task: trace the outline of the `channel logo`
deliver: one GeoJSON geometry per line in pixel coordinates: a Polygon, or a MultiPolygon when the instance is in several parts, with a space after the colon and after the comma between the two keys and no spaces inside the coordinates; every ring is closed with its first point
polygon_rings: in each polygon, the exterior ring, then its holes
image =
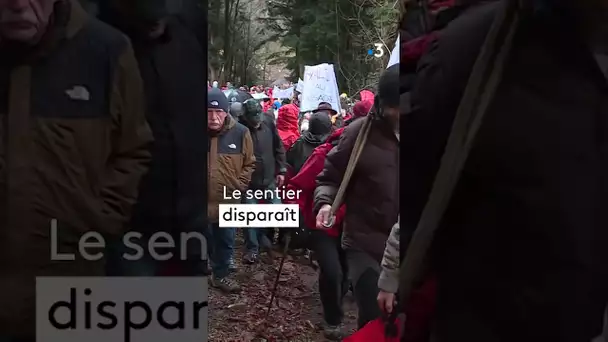
{"type": "Polygon", "coordinates": [[[36,281],[36,330],[37,342],[108,342],[153,342],[157,341],[206,342],[208,338],[208,285],[206,277],[38,277],[36,281]]]}

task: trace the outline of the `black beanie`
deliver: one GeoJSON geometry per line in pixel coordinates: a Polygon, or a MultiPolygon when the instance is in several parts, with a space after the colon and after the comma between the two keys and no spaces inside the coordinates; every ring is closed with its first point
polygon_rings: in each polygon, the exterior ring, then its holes
{"type": "Polygon", "coordinates": [[[207,109],[220,109],[227,113],[229,112],[229,107],[230,105],[228,100],[224,93],[220,89],[216,88],[212,88],[208,90],[208,96],[207,103],[208,101],[207,109]]]}
{"type": "Polygon", "coordinates": [[[380,77],[378,85],[378,98],[380,102],[380,106],[385,107],[398,108],[400,104],[400,67],[399,63],[390,67],[384,71],[380,77]]]}

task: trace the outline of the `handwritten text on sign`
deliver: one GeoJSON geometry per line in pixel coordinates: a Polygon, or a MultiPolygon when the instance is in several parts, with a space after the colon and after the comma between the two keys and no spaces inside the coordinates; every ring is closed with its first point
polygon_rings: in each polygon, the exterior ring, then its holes
{"type": "Polygon", "coordinates": [[[273,89],[273,93],[272,94],[274,98],[281,99],[289,99],[293,97],[294,86],[286,89],[279,89],[281,88],[275,86],[273,89]]]}
{"type": "Polygon", "coordinates": [[[305,67],[301,107],[301,111],[310,111],[316,109],[319,103],[324,102],[330,103],[334,109],[340,113],[340,105],[338,88],[333,65],[324,63],[319,65],[305,67]]]}

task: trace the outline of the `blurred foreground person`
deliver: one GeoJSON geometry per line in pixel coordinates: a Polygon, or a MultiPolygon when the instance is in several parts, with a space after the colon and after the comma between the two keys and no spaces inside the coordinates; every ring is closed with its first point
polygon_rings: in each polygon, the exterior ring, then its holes
{"type": "Polygon", "coordinates": [[[254,146],[248,129],[239,123],[228,113],[229,103],[223,92],[216,88],[211,88],[208,92],[208,118],[209,152],[207,156],[208,163],[209,183],[208,215],[209,225],[207,241],[213,269],[212,285],[225,292],[240,292],[240,286],[232,279],[228,277],[234,244],[235,228],[222,228],[218,227],[219,217],[219,203],[239,203],[239,200],[224,199],[224,193],[231,195],[235,189],[244,193],[248,186],[255,166],[254,146]]]}
{"type": "Polygon", "coordinates": [[[110,239],[120,236],[130,221],[132,207],[136,200],[138,186],[150,157],[147,147],[153,138],[145,120],[142,83],[130,43],[120,32],[87,15],[77,1],[59,0],[1,0],[0,5],[0,135],[3,139],[0,148],[0,341],[35,341],[35,276],[104,276],[104,260],[86,261],[79,252],[78,242],[84,232],[97,232],[110,239]],[[65,261],[53,260],[51,253],[52,243],[62,252],[76,255],[76,260],[65,261]],[[51,232],[55,227],[58,241],[51,242],[51,232]]]}
{"type": "MultiPolygon", "coordinates": [[[[206,93],[204,52],[196,36],[185,24],[181,17],[168,15],[166,0],[114,0],[104,5],[100,18],[126,33],[132,41],[144,85],[146,104],[146,116],[155,138],[152,148],[152,160],[149,171],[142,180],[138,201],[135,207],[132,229],[143,234],[140,244],[145,247],[149,238],[153,233],[162,232],[172,234],[178,242],[179,233],[202,232],[206,229],[205,218],[205,179],[199,176],[205,172],[205,164],[201,156],[206,154],[205,143],[206,122],[203,114],[206,110],[205,97],[200,95],[206,93]]],[[[108,274],[119,276],[154,276],[159,274],[167,263],[154,260],[148,253],[142,260],[134,261],[124,260],[121,255],[129,249],[119,241],[109,252],[108,274]]],[[[187,248],[188,260],[180,260],[180,271],[187,275],[202,275],[208,270],[206,263],[202,262],[201,243],[193,238],[187,248]]]]}
{"type": "Polygon", "coordinates": [[[376,302],[378,288],[377,284],[381,269],[380,265],[388,236],[399,215],[399,64],[384,71],[378,86],[377,111],[372,116],[352,122],[343,132],[339,144],[327,154],[323,171],[318,175],[315,196],[316,227],[322,229],[330,222],[330,209],[343,178],[356,140],[366,120],[372,120],[368,138],[349,184],[344,201],[347,207],[342,239],[342,246],[345,250],[348,267],[349,277],[352,283],[358,308],[358,323],[359,329],[382,314],[376,302]]]}
{"type": "MultiPolygon", "coordinates": [[[[602,319],[608,296],[608,212],[605,205],[608,201],[608,38],[606,1],[563,1],[530,1],[532,7],[518,9],[520,24],[508,23],[515,34],[505,62],[493,68],[504,66],[461,174],[441,223],[429,259],[438,281],[437,309],[433,327],[434,341],[492,342],[497,341],[546,341],[567,342],[590,341],[602,332],[602,319]]],[[[453,21],[432,43],[428,52],[419,63],[415,87],[411,97],[412,112],[404,117],[402,147],[404,192],[400,224],[404,242],[415,230],[430,192],[465,87],[494,19],[503,12],[506,1],[498,1],[472,10],[453,21]]]]}

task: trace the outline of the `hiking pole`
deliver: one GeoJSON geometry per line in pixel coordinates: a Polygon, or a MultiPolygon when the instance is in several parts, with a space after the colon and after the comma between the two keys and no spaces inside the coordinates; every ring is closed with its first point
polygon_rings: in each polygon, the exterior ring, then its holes
{"type": "Polygon", "coordinates": [[[291,239],[291,234],[287,234],[285,238],[285,244],[283,249],[283,253],[281,259],[280,264],[277,275],[276,275],[274,283],[272,292],[271,293],[271,298],[267,308],[266,319],[267,320],[270,314],[271,310],[276,294],[277,289],[278,287],[280,276],[281,275],[283,266],[286,259],[290,241],[291,239]]]}

